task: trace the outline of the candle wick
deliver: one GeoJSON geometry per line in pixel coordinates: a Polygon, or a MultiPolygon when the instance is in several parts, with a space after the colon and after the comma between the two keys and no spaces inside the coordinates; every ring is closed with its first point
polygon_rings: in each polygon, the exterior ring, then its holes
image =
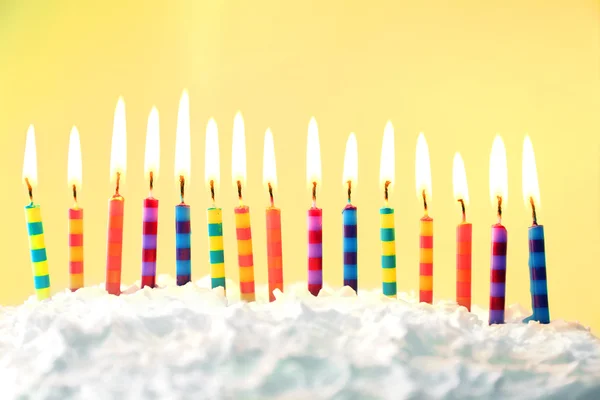
{"type": "Polygon", "coordinates": [[[210,186],[211,198],[213,203],[213,207],[215,204],[215,193],[214,184],[214,180],[210,180],[210,186]]]}
{"type": "Polygon", "coordinates": [[[502,218],[502,196],[497,196],[498,206],[497,210],[498,222],[500,225],[502,218]]]}
{"type": "Polygon", "coordinates": [[[72,191],[75,204],[76,207],[77,205],[77,189],[75,184],[73,184],[72,187],[72,191]]]}
{"type": "Polygon", "coordinates": [[[426,195],[426,191],[424,190],[423,189],[422,194],[423,202],[425,215],[428,215],[428,207],[426,195]]]}
{"type": "Polygon", "coordinates": [[[537,217],[535,205],[533,198],[534,197],[530,197],[530,202],[532,209],[533,226],[537,226],[537,217]]]}
{"type": "Polygon", "coordinates": [[[313,183],[312,193],[312,197],[313,207],[314,209],[316,206],[316,202],[317,194],[316,196],[317,190],[317,183],[315,180],[313,183]]]}
{"type": "Polygon", "coordinates": [[[388,202],[388,187],[391,183],[391,182],[386,180],[384,186],[384,198],[386,206],[387,206],[388,202]]]}
{"type": "Polygon", "coordinates": [[[28,178],[25,178],[25,182],[27,186],[28,190],[28,193],[31,203],[33,203],[33,189],[30,183],[28,178]]]}
{"type": "Polygon", "coordinates": [[[242,203],[242,199],[243,201],[242,192],[242,188],[241,181],[239,180],[237,180],[237,185],[238,197],[240,204],[241,207],[242,203]]]}
{"type": "MultiPolygon", "coordinates": [[[[150,195],[153,195],[152,194],[154,183],[154,176],[153,171],[150,171],[149,174],[149,187],[150,195]]],[[[151,197],[153,196],[149,196],[151,197]]]]}
{"type": "Polygon", "coordinates": [[[182,175],[181,174],[179,178],[180,186],[180,195],[181,203],[184,204],[185,188],[185,177],[182,175]]]}
{"type": "Polygon", "coordinates": [[[120,182],[121,174],[120,172],[116,172],[116,182],[115,195],[119,195],[120,182]]]}
{"type": "Polygon", "coordinates": [[[350,205],[351,201],[351,188],[352,182],[350,179],[348,182],[347,180],[348,186],[347,194],[348,198],[348,202],[350,205]]]}
{"type": "Polygon", "coordinates": [[[271,184],[269,181],[268,185],[268,189],[270,198],[270,201],[271,207],[274,207],[274,202],[273,189],[271,184]]]}
{"type": "Polygon", "coordinates": [[[461,206],[462,216],[462,221],[463,223],[466,222],[466,211],[464,201],[463,199],[459,199],[458,202],[459,202],[461,206]]]}

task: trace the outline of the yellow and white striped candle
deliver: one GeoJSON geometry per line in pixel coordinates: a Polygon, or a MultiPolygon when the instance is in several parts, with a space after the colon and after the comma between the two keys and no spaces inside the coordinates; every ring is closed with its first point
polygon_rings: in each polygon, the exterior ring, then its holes
{"type": "Polygon", "coordinates": [[[27,225],[28,231],[30,252],[34,281],[34,287],[38,300],[46,299],[50,297],[50,284],[48,264],[40,206],[32,203],[25,207],[27,225]]]}

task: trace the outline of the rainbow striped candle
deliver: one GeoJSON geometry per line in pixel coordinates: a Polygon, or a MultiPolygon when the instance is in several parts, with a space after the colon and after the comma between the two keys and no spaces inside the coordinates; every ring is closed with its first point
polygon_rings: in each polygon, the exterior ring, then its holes
{"type": "Polygon", "coordinates": [[[76,291],[84,286],[84,263],[83,242],[84,238],[83,233],[83,209],[76,206],[70,208],[68,213],[69,219],[69,286],[71,291],[76,291]]]}
{"type": "Polygon", "coordinates": [[[426,214],[420,221],[420,287],[420,302],[425,302],[431,304],[433,299],[433,219],[426,214]]]}
{"type": "Polygon", "coordinates": [[[492,249],[490,283],[490,297],[489,324],[503,324],[505,320],[505,306],[506,284],[506,272],[507,240],[507,231],[504,226],[499,223],[492,226],[492,249]]]}
{"type": "Polygon", "coordinates": [[[142,267],[141,288],[148,286],[152,288],[155,287],[157,250],[157,238],[158,216],[158,211],[159,201],[152,197],[148,197],[143,201],[142,234],[142,267]]]}
{"type": "Polygon", "coordinates": [[[190,206],[183,202],[175,207],[175,219],[176,241],[176,277],[177,285],[180,286],[184,285],[191,281],[191,234],[190,211],[190,206]]]}
{"type": "Polygon", "coordinates": [[[254,276],[253,253],[251,227],[249,210],[249,206],[240,206],[235,208],[235,217],[238,257],[240,292],[241,300],[250,302],[255,301],[255,285],[254,276]]]}
{"type": "Polygon", "coordinates": [[[211,288],[222,287],[226,289],[224,254],[222,219],[222,210],[213,206],[207,210],[209,246],[209,257],[211,280],[211,288]]]}
{"type": "Polygon", "coordinates": [[[307,216],[308,228],[308,291],[316,297],[322,288],[323,279],[322,262],[322,209],[315,207],[313,207],[308,210],[307,216]]]}
{"type": "Polygon", "coordinates": [[[356,293],[358,288],[357,285],[358,281],[357,270],[357,208],[351,204],[347,204],[342,213],[343,213],[343,285],[351,287],[356,293]]]}
{"type": "Polygon", "coordinates": [[[30,253],[34,278],[34,286],[36,294],[38,300],[42,300],[50,298],[50,282],[43,226],[40,205],[35,205],[32,201],[29,205],[25,206],[25,210],[29,240],[30,253]]]}
{"type": "Polygon", "coordinates": [[[109,201],[109,211],[107,249],[106,280],[106,289],[109,294],[120,295],[121,274],[122,266],[122,253],[124,213],[124,199],[120,194],[116,193],[109,201]]]}
{"type": "Polygon", "coordinates": [[[396,297],[397,293],[396,270],[395,234],[394,209],[389,207],[382,207],[380,210],[380,237],[382,248],[381,262],[382,270],[382,291],[385,296],[392,297],[396,297]]]}

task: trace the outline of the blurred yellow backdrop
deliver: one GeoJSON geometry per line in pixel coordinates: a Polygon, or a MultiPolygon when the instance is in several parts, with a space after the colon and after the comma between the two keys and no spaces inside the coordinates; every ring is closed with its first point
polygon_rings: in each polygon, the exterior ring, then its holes
{"type": "Polygon", "coordinates": [[[344,146],[349,132],[356,132],[359,150],[359,182],[353,197],[359,212],[359,289],[380,286],[378,211],[383,202],[378,182],[381,141],[386,120],[391,120],[396,130],[396,183],[390,199],[396,213],[399,290],[418,290],[418,223],[423,208],[415,193],[414,154],[418,132],[424,132],[430,147],[433,182],[430,210],[435,222],[434,298],[455,298],[455,228],[461,214],[453,199],[451,170],[454,151],[463,153],[471,198],[468,217],[474,226],[473,303],[486,306],[489,293],[490,226],[496,219],[489,197],[488,178],[489,155],[494,134],[502,134],[508,153],[509,192],[504,221],[509,233],[507,303],[530,304],[527,262],[527,228],[532,221],[521,194],[521,153],[524,134],[531,135],[537,159],[542,201],[538,219],[546,228],[551,317],[577,320],[600,330],[600,211],[600,86],[599,1],[519,1],[497,2],[463,1],[432,6],[416,1],[190,1],[31,1],[3,0],[0,4],[0,168],[2,175],[0,304],[18,304],[33,292],[23,208],[28,199],[20,178],[26,129],[35,123],[38,148],[39,186],[34,197],[42,205],[53,292],[67,288],[67,210],[72,201],[66,179],[69,130],[75,123],[81,134],[84,182],[79,201],[85,209],[85,282],[92,285],[104,281],[107,201],[113,190],[109,182],[109,160],[114,107],[119,95],[123,95],[127,106],[128,170],[122,193],[126,197],[123,282],[139,280],[141,257],[141,203],[147,192],[143,171],[146,122],[153,104],[161,112],[161,168],[154,195],[160,199],[158,273],[174,273],[174,206],[178,199],[173,169],[177,108],[182,89],[189,88],[191,107],[192,173],[188,201],[192,208],[194,278],[208,274],[206,214],[210,199],[203,182],[205,126],[212,115],[219,126],[222,183],[216,199],[223,208],[227,275],[238,280],[233,212],[237,199],[231,179],[231,141],[234,112],[240,110],[245,118],[249,183],[244,195],[251,208],[257,283],[267,282],[264,215],[269,196],[262,185],[263,136],[269,126],[274,135],[279,181],[276,203],[282,208],[285,281],[306,280],[306,210],[311,202],[305,182],[305,152],[308,121],[314,115],[319,123],[323,162],[323,186],[318,200],[324,211],[324,278],[337,287],[342,282],[341,213],[346,194],[342,182],[344,146]]]}

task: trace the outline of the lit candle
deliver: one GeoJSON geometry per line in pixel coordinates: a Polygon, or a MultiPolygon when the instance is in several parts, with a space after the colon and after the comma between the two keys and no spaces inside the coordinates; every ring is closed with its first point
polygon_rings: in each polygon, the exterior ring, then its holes
{"type": "Polygon", "coordinates": [[[239,206],[234,209],[235,213],[236,235],[237,241],[240,290],[241,300],[250,302],[255,300],[255,289],[252,242],[251,228],[249,207],[243,204],[243,199],[242,190],[246,183],[246,154],[244,122],[241,114],[239,111],[234,118],[232,149],[232,174],[233,182],[237,189],[239,202],[239,206]]]}
{"type": "Polygon", "coordinates": [[[79,133],[76,127],[73,127],[70,134],[68,158],[68,183],[72,190],[74,202],[68,213],[69,219],[69,286],[71,291],[75,291],[84,286],[84,249],[83,245],[84,241],[83,228],[83,209],[79,207],[78,200],[78,192],[81,188],[82,176],[82,164],[79,133]]]}
{"type": "Polygon", "coordinates": [[[123,230],[124,214],[124,198],[119,194],[120,185],[124,179],[124,175],[126,166],[126,155],[127,151],[126,142],[126,128],[125,105],[123,98],[121,96],[117,103],[114,116],[112,144],[111,151],[110,171],[111,183],[114,178],[115,186],[115,192],[109,201],[108,229],[107,242],[106,285],[106,289],[109,294],[120,295],[121,274],[122,266],[123,230]]]}
{"type": "Polygon", "coordinates": [[[142,255],[141,288],[148,286],[152,288],[155,286],[157,251],[157,241],[158,211],[159,201],[153,197],[153,191],[154,183],[158,176],[160,156],[159,117],[157,109],[153,107],[150,113],[148,120],[145,153],[145,162],[144,169],[146,178],[149,180],[149,196],[143,201],[142,232],[142,255]]]}
{"type": "Polygon", "coordinates": [[[533,224],[528,231],[529,253],[530,289],[532,301],[532,307],[533,315],[523,320],[526,322],[533,320],[546,324],[550,322],[550,318],[548,296],[544,230],[543,225],[538,225],[537,216],[537,210],[540,205],[540,196],[535,157],[532,144],[529,136],[526,136],[524,141],[522,161],[522,176],[523,194],[526,207],[531,207],[533,224]]]}
{"type": "Polygon", "coordinates": [[[490,159],[489,181],[490,185],[490,193],[492,205],[497,208],[497,216],[498,220],[496,224],[492,226],[491,271],[490,272],[490,291],[489,324],[500,324],[504,323],[505,311],[506,277],[507,235],[507,231],[502,224],[502,207],[506,205],[508,188],[506,152],[504,144],[500,136],[496,136],[493,143],[490,159]]]}
{"type": "Polygon", "coordinates": [[[416,157],[416,181],[417,197],[423,201],[424,209],[424,215],[420,221],[420,282],[419,286],[420,290],[420,302],[432,303],[433,299],[433,220],[428,213],[428,198],[431,199],[431,172],[428,145],[422,132],[418,138],[417,142],[416,157]]]}
{"type": "Polygon", "coordinates": [[[356,293],[358,288],[357,257],[357,208],[351,204],[351,200],[352,186],[356,187],[358,172],[358,165],[357,144],[355,134],[351,133],[347,142],[344,163],[343,180],[343,184],[347,186],[347,204],[342,211],[343,221],[343,285],[351,287],[356,293]]]}
{"type": "Polygon", "coordinates": [[[226,289],[223,234],[222,219],[222,209],[216,207],[215,195],[215,191],[218,187],[220,179],[220,162],[217,123],[211,118],[208,122],[206,131],[205,154],[205,181],[210,190],[212,206],[207,209],[208,232],[209,244],[209,258],[211,281],[211,287],[215,288],[220,286],[226,289]]]}
{"type": "Polygon", "coordinates": [[[43,300],[50,297],[50,282],[46,250],[40,205],[36,205],[33,200],[33,188],[37,183],[37,158],[34,127],[30,125],[27,132],[23,170],[23,179],[28,190],[30,202],[25,208],[27,226],[31,261],[32,265],[35,292],[38,300],[43,300]]]}
{"type": "Polygon", "coordinates": [[[176,281],[178,286],[184,285],[191,281],[191,229],[190,206],[185,203],[185,189],[187,184],[189,187],[189,179],[191,163],[190,136],[189,98],[187,90],[183,90],[179,105],[176,135],[175,170],[176,179],[179,183],[180,200],[180,204],[176,205],[175,210],[176,250],[176,281]]]}
{"type": "Polygon", "coordinates": [[[281,221],[280,209],[275,207],[273,192],[277,185],[276,164],[274,149],[273,137],[270,128],[266,130],[264,141],[263,170],[263,183],[267,186],[270,198],[270,205],[266,210],[266,225],[267,247],[269,301],[274,301],[275,297],[273,292],[276,288],[283,292],[282,248],[281,221]]]}
{"type": "Polygon", "coordinates": [[[394,128],[389,120],[385,127],[382,146],[380,164],[380,180],[384,193],[384,207],[380,208],[380,237],[382,253],[381,255],[382,277],[382,291],[385,296],[392,297],[396,297],[397,293],[396,272],[395,228],[394,213],[394,209],[389,206],[388,199],[388,195],[393,185],[395,178],[395,157],[394,128]]]}
{"type": "Polygon", "coordinates": [[[318,208],[316,204],[317,194],[317,186],[321,184],[322,180],[321,175],[321,163],[320,148],[317,123],[314,117],[309,121],[307,147],[307,182],[312,191],[312,206],[308,211],[307,215],[308,229],[308,289],[312,295],[317,296],[322,288],[323,279],[322,270],[322,209],[318,208]]]}
{"type": "Polygon", "coordinates": [[[469,196],[465,169],[463,160],[459,153],[456,153],[453,161],[453,179],[454,197],[461,207],[462,215],[462,222],[457,226],[456,233],[456,265],[457,269],[456,282],[456,300],[459,305],[466,307],[470,312],[471,304],[471,282],[472,270],[471,266],[472,256],[472,225],[466,221],[466,207],[469,202],[469,196]]]}

